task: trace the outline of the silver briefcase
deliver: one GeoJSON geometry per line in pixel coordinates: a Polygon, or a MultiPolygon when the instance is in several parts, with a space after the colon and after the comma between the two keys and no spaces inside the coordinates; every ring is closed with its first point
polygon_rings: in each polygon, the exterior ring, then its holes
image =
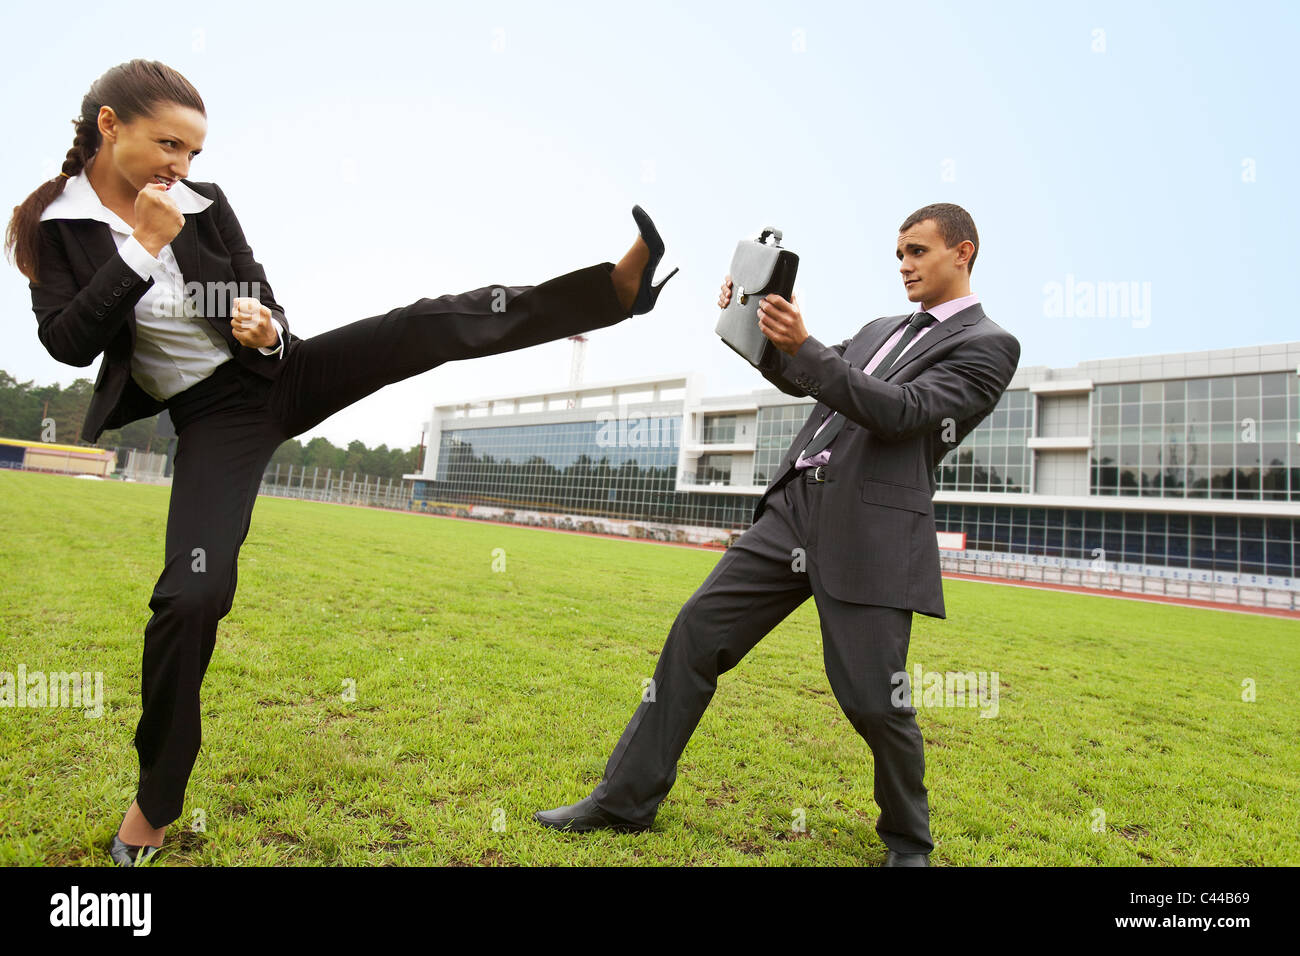
{"type": "Polygon", "coordinates": [[[768,227],[763,229],[758,239],[739,241],[731,263],[732,297],[727,307],[721,312],[716,331],[723,341],[755,367],[761,367],[773,346],[758,326],[758,307],[764,294],[777,294],[788,300],[792,296],[799,258],[797,254],[781,246],[782,230],[768,227]]]}

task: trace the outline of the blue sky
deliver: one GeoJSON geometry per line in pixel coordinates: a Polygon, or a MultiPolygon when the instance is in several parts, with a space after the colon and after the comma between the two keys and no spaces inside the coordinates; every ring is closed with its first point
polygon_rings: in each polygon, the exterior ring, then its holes
{"type": "MultiPolygon", "coordinates": [[[[714,336],[716,292],[737,240],[775,223],[802,258],[797,288],[810,332],[829,345],[876,317],[910,312],[893,257],[898,227],[909,212],[933,201],[957,202],[973,214],[982,241],[971,285],[991,318],[1020,337],[1023,365],[1065,366],[1087,359],[1290,341],[1300,336],[1279,284],[1295,273],[1296,169],[1297,5],[1177,3],[665,3],[637,6],[557,3],[214,4],[175,10],[152,4],[60,4],[56,22],[44,8],[6,6],[0,21],[11,43],[3,84],[11,134],[0,167],[8,209],[59,168],[82,95],[104,69],[136,56],[163,60],[195,83],[208,105],[208,140],[189,177],[222,185],[296,333],[307,336],[423,298],[493,284],[526,284],[621,254],[636,235],[629,208],[639,201],[655,219],[668,245],[664,266],[681,266],[653,313],[592,334],[586,361],[587,381],[696,370],[709,393],[744,391],[767,384],[714,336]],[[1150,309],[1111,316],[1052,312],[1049,286],[1131,282],[1150,309]]],[[[566,383],[570,345],[560,342],[512,354],[445,366],[382,390],[304,435],[412,446],[431,404],[566,383]]],[[[59,365],[39,346],[26,280],[6,262],[0,295],[8,325],[2,367],[21,379],[67,382],[95,371],[59,365]]]]}

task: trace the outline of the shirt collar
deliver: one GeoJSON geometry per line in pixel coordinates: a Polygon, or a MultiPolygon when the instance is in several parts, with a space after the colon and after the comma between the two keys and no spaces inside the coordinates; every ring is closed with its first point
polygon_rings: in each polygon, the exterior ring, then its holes
{"type": "MultiPolygon", "coordinates": [[[[91,185],[83,170],[77,176],[69,177],[62,193],[46,207],[39,219],[90,219],[102,222],[119,232],[129,234],[133,231],[118,215],[104,205],[91,185]]],[[[180,212],[184,214],[202,212],[213,202],[186,185],[184,181],[179,180],[167,191],[180,212]]]]}
{"type": "Polygon", "coordinates": [[[945,302],[927,310],[928,314],[934,316],[937,322],[941,322],[960,311],[978,303],[978,295],[972,294],[951,300],[945,302]]]}

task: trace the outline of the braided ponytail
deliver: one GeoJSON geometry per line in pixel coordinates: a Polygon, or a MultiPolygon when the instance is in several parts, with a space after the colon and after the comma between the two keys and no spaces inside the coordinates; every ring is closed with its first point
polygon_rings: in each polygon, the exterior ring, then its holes
{"type": "Polygon", "coordinates": [[[180,73],[157,61],[135,59],[110,69],[94,82],[82,101],[80,115],[72,121],[75,129],[73,144],[66,154],[60,173],[38,186],[14,211],[5,234],[5,254],[30,281],[39,284],[40,215],[63,191],[68,180],[84,170],[101,145],[98,118],[102,106],[110,106],[121,121],[131,122],[141,115],[151,115],[158,105],[173,104],[192,108],[206,115],[204,104],[196,89],[180,73]]]}
{"type": "Polygon", "coordinates": [[[74,144],[68,151],[61,167],[61,176],[54,177],[66,184],[66,179],[76,176],[83,171],[89,160],[98,150],[100,139],[97,121],[98,109],[96,115],[88,118],[84,116],[72,121],[75,128],[74,144]]]}

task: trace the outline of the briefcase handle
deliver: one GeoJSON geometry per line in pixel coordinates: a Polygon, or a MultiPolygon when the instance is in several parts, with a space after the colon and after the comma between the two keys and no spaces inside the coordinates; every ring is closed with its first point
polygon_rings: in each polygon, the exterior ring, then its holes
{"type": "Polygon", "coordinates": [[[757,241],[764,244],[768,236],[772,236],[774,240],[772,245],[779,248],[783,235],[782,231],[773,227],[764,227],[757,241]]]}

